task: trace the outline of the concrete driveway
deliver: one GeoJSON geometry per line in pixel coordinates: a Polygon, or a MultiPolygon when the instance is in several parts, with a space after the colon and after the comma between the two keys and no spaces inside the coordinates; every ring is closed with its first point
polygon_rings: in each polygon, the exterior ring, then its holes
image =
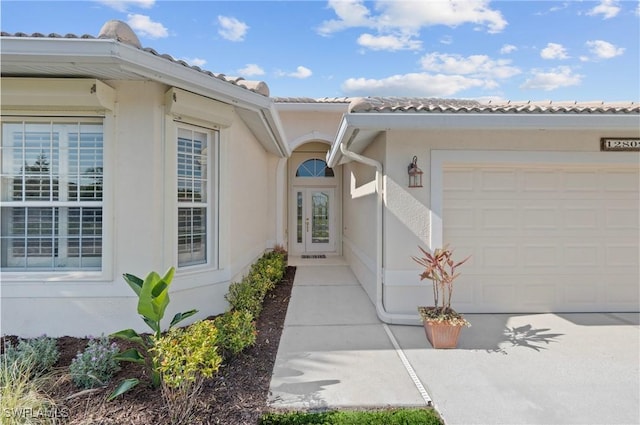
{"type": "Polygon", "coordinates": [[[269,403],[272,407],[284,409],[320,409],[400,406],[423,406],[431,400],[448,425],[465,424],[640,424],[640,330],[638,313],[623,313],[506,315],[495,314],[466,315],[473,327],[463,329],[459,347],[453,350],[433,350],[428,343],[422,327],[414,326],[385,325],[378,320],[372,303],[347,266],[339,264],[299,265],[271,382],[269,403]]]}
{"type": "Polygon", "coordinates": [[[466,315],[473,327],[463,330],[459,346],[457,350],[435,350],[424,346],[424,333],[419,327],[391,326],[392,331],[447,424],[640,424],[640,358],[638,314],[595,314],[480,315],[466,315]]]}

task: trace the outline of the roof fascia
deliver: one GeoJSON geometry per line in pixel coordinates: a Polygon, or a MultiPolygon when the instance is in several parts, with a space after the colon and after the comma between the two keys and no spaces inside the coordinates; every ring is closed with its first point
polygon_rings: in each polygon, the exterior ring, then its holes
{"type": "Polygon", "coordinates": [[[267,128],[267,132],[272,135],[270,142],[276,144],[276,150],[284,155],[289,151],[281,126],[275,124],[278,120],[272,99],[231,83],[172,61],[168,59],[110,39],[78,39],[1,37],[2,61],[17,63],[63,63],[80,62],[94,64],[110,64],[125,72],[137,75],[143,79],[156,81],[220,101],[258,114],[265,125],[276,126],[267,128]]]}
{"type": "Polygon", "coordinates": [[[343,116],[335,141],[327,156],[328,165],[332,167],[339,163],[342,158],[339,146],[344,142],[346,149],[356,139],[360,130],[368,130],[370,139],[368,143],[373,139],[370,135],[372,131],[380,132],[391,129],[398,130],[426,130],[433,129],[472,130],[593,130],[615,131],[636,130],[640,127],[640,114],[601,114],[575,113],[555,114],[533,113],[527,114],[517,113],[401,113],[351,113],[343,116]]]}

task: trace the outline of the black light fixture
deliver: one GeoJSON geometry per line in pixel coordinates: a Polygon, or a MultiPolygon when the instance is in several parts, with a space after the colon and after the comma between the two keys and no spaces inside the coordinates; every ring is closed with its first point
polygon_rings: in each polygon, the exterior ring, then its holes
{"type": "Polygon", "coordinates": [[[409,188],[423,187],[422,180],[423,171],[417,166],[417,156],[414,156],[411,163],[408,167],[409,183],[409,188]]]}

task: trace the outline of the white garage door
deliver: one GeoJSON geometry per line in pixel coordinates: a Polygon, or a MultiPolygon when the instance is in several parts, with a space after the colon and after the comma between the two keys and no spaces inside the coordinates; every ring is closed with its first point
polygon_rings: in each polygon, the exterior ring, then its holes
{"type": "Polygon", "coordinates": [[[443,166],[443,240],[454,248],[457,256],[472,254],[472,259],[460,269],[462,273],[454,297],[456,308],[464,312],[561,312],[638,311],[640,286],[639,265],[639,190],[640,175],[638,166],[619,165],[475,165],[443,166]]]}

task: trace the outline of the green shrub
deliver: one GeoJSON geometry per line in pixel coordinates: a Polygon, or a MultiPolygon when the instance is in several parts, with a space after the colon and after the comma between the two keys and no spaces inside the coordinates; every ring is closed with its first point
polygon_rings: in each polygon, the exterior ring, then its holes
{"type": "MultiPolygon", "coordinates": [[[[138,303],[137,310],[143,320],[154,332],[150,335],[141,335],[132,329],[127,329],[114,333],[111,337],[125,340],[135,344],[139,348],[131,348],[118,354],[116,358],[119,361],[127,361],[144,364],[150,373],[152,386],[157,388],[160,384],[160,376],[153,358],[149,353],[150,349],[161,336],[162,332],[161,323],[170,300],[169,291],[175,272],[175,268],[171,266],[162,278],[157,272],[150,272],[144,280],[132,274],[123,274],[124,279],[138,297],[138,303]]],[[[136,378],[130,378],[121,382],[107,399],[111,400],[135,387],[140,381],[136,378]]],[[[196,314],[197,310],[193,309],[188,311],[175,314],[169,325],[169,329],[176,325],[183,320],[196,314]]]]}
{"type": "Polygon", "coordinates": [[[165,335],[156,340],[154,346],[151,351],[161,377],[162,395],[170,413],[171,422],[175,424],[182,423],[188,423],[197,396],[201,390],[204,378],[210,378],[219,369],[222,359],[216,348],[217,330],[212,321],[199,321],[186,328],[173,328],[165,335]]]}
{"type": "Polygon", "coordinates": [[[274,251],[266,253],[254,264],[253,269],[261,275],[271,281],[274,285],[280,281],[284,275],[286,269],[286,265],[283,254],[274,251]]]}
{"type": "Polygon", "coordinates": [[[285,256],[280,252],[272,251],[265,254],[251,266],[249,274],[243,278],[240,282],[235,282],[230,285],[226,298],[229,303],[232,310],[245,310],[250,312],[254,318],[258,317],[262,309],[262,304],[265,296],[283,278],[286,268],[285,256]]]}
{"type": "Polygon", "coordinates": [[[78,388],[93,388],[98,386],[102,386],[108,383],[116,372],[120,369],[118,360],[115,358],[119,352],[118,346],[114,343],[110,343],[108,338],[103,336],[97,339],[91,339],[88,343],[86,349],[80,353],[73,359],[69,368],[73,382],[78,388]]]}
{"type": "Polygon", "coordinates": [[[57,346],[56,340],[45,335],[32,339],[19,339],[17,346],[13,346],[10,342],[5,343],[4,352],[2,356],[9,364],[19,363],[21,369],[29,371],[33,376],[41,375],[51,370],[57,361],[60,355],[57,346]]]}
{"type": "Polygon", "coordinates": [[[251,277],[248,276],[243,278],[240,282],[234,282],[229,287],[229,291],[225,297],[229,303],[232,310],[248,311],[254,317],[258,317],[262,309],[262,304],[263,298],[261,295],[262,289],[256,285],[251,277]]]}
{"type": "Polygon", "coordinates": [[[250,312],[245,310],[234,310],[225,313],[214,320],[214,324],[217,329],[217,344],[224,354],[236,355],[249,346],[254,345],[256,338],[256,329],[254,320],[250,312]]]}
{"type": "Polygon", "coordinates": [[[394,410],[372,411],[335,411],[315,413],[290,412],[288,413],[269,413],[262,416],[258,425],[305,425],[309,424],[324,425],[442,425],[442,422],[436,413],[430,409],[392,409],[394,410]]]}

